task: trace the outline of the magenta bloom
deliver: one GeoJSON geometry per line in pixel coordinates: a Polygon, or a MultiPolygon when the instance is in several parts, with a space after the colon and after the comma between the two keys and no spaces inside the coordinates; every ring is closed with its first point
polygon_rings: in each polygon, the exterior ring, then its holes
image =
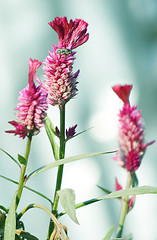
{"type": "Polygon", "coordinates": [[[86,34],[87,30],[88,23],[80,19],[70,20],[68,24],[68,22],[66,17],[60,17],[62,18],[56,17],[54,21],[48,23],[57,33],[59,38],[58,47],[59,48],[74,49],[81,45],[87,41],[89,37],[89,35],[87,32],[86,34]]]}
{"type": "Polygon", "coordinates": [[[38,68],[40,67],[42,63],[37,60],[34,60],[30,59],[29,62],[29,78],[28,76],[29,83],[27,87],[19,92],[20,95],[18,99],[19,100],[18,107],[14,110],[18,110],[16,117],[17,121],[10,121],[9,123],[13,125],[16,129],[15,130],[5,131],[8,133],[13,133],[16,135],[18,135],[24,139],[30,132],[34,135],[38,133],[40,129],[44,124],[44,120],[46,116],[46,111],[48,108],[47,99],[47,95],[42,93],[41,88],[41,86],[36,87],[33,80],[34,77],[38,68]]]}
{"type": "Polygon", "coordinates": [[[62,17],[60,18],[58,17],[53,21],[48,24],[57,32],[59,39],[58,43],[58,47],[53,43],[53,52],[49,51],[49,55],[45,58],[45,64],[43,68],[45,72],[44,77],[45,75],[45,81],[43,85],[39,78],[35,78],[42,86],[43,90],[48,94],[48,103],[52,105],[56,105],[60,107],[66,103],[77,94],[78,89],[77,88],[77,79],[79,72],[79,70],[73,73],[73,64],[75,59],[74,55],[77,53],[71,50],[85,43],[88,40],[89,34],[86,34],[88,24],[84,21],[80,19],[70,20],[69,24],[66,17],[62,17]]]}
{"type": "Polygon", "coordinates": [[[119,165],[127,169],[127,171],[133,172],[137,170],[140,166],[141,160],[147,147],[148,146],[154,142],[155,141],[153,141],[149,143],[144,143],[144,129],[142,120],[141,111],[137,110],[137,106],[130,106],[129,100],[129,96],[132,88],[132,85],[128,85],[120,86],[122,85],[117,85],[113,87],[113,90],[123,102],[124,103],[123,108],[124,109],[120,110],[119,117],[118,136],[119,134],[119,145],[120,149],[117,154],[118,155],[114,158],[119,164],[119,165]]]}

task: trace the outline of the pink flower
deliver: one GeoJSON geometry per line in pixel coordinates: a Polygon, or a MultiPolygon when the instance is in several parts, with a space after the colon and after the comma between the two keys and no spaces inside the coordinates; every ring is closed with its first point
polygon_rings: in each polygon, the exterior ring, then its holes
{"type": "Polygon", "coordinates": [[[37,76],[36,79],[42,86],[42,90],[48,93],[48,103],[52,105],[56,105],[60,107],[65,104],[76,95],[78,90],[77,87],[78,82],[76,80],[79,74],[79,70],[73,73],[73,64],[75,59],[74,55],[77,53],[71,50],[79,46],[87,41],[89,36],[90,35],[86,34],[88,24],[80,19],[76,19],[73,21],[68,22],[66,17],[62,18],[57,17],[55,20],[49,23],[52,28],[57,32],[59,38],[58,47],[53,43],[53,52],[49,51],[49,56],[47,56],[45,60],[45,64],[43,68],[45,72],[44,77],[45,75],[45,80],[44,85],[37,76]]]}
{"type": "Polygon", "coordinates": [[[60,17],[62,18],[56,17],[54,21],[48,23],[57,33],[59,38],[58,47],[61,48],[74,49],[81,45],[87,41],[89,37],[89,35],[87,32],[86,34],[87,30],[88,23],[80,19],[75,19],[74,21],[71,19],[68,24],[68,22],[66,17],[60,17]]]}
{"type": "Polygon", "coordinates": [[[40,129],[44,124],[44,120],[46,116],[46,111],[48,108],[47,99],[47,95],[42,93],[41,88],[41,86],[36,87],[33,80],[34,77],[38,68],[40,67],[42,63],[37,60],[34,60],[30,59],[29,62],[29,73],[28,82],[29,82],[27,87],[19,92],[20,95],[18,99],[19,100],[18,107],[14,110],[18,110],[16,117],[17,121],[10,121],[9,123],[13,125],[16,129],[15,130],[5,131],[8,133],[14,133],[15,135],[19,135],[24,139],[30,132],[34,135],[38,133],[40,129]]]}
{"type": "Polygon", "coordinates": [[[118,116],[119,116],[119,124],[118,129],[119,141],[119,145],[120,149],[117,154],[118,155],[114,158],[119,164],[119,165],[127,169],[127,171],[133,172],[137,170],[140,166],[141,160],[147,147],[148,146],[155,142],[153,141],[149,143],[144,143],[144,129],[142,120],[141,111],[137,110],[137,106],[132,106],[131,108],[129,101],[129,97],[132,87],[132,85],[117,85],[113,87],[113,90],[123,102],[124,103],[123,108],[120,112],[118,116]]]}

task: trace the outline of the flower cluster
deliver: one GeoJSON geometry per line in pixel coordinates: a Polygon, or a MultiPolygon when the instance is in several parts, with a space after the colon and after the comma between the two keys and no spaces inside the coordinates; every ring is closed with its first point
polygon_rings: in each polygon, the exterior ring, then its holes
{"type": "Polygon", "coordinates": [[[53,46],[53,52],[49,51],[49,55],[45,58],[45,64],[43,68],[45,72],[44,77],[45,75],[45,80],[44,85],[39,78],[35,79],[42,85],[43,91],[48,92],[48,103],[52,105],[56,105],[60,107],[66,103],[77,94],[78,89],[77,88],[77,79],[79,72],[79,70],[74,73],[72,72],[73,68],[73,64],[75,59],[74,55],[77,53],[72,51],[74,49],[86,42],[90,36],[87,32],[87,28],[88,24],[84,21],[80,19],[70,20],[68,24],[67,17],[56,17],[54,21],[48,23],[57,33],[59,38],[58,44],[58,48],[54,43],[53,46]]]}
{"type": "Polygon", "coordinates": [[[141,160],[147,147],[148,146],[154,142],[155,141],[153,141],[149,143],[144,143],[144,129],[142,120],[141,111],[137,110],[137,106],[130,106],[129,100],[129,96],[132,88],[132,85],[128,85],[120,86],[122,85],[117,85],[113,87],[113,90],[123,102],[124,103],[123,108],[124,109],[120,110],[119,117],[118,136],[119,134],[119,145],[120,149],[117,154],[117,155],[114,159],[123,167],[127,169],[127,171],[133,172],[137,170],[140,166],[141,160]]]}
{"type": "MultiPolygon", "coordinates": [[[[24,89],[20,91],[19,102],[18,107],[14,110],[18,110],[16,115],[17,121],[10,121],[9,123],[15,127],[15,130],[5,131],[8,133],[13,133],[19,136],[24,139],[30,132],[34,135],[38,133],[40,129],[44,124],[44,122],[46,115],[46,111],[48,108],[48,103],[52,105],[57,105],[60,107],[66,103],[72,98],[76,95],[78,90],[76,86],[78,82],[76,80],[79,74],[79,70],[74,73],[72,72],[73,68],[73,63],[75,59],[74,54],[75,56],[76,52],[71,51],[87,41],[89,37],[89,33],[86,33],[88,24],[84,21],[80,19],[70,20],[68,24],[67,17],[56,17],[54,21],[48,23],[57,33],[59,38],[58,47],[53,43],[53,52],[49,51],[49,56],[47,56],[45,60],[45,64],[43,68],[45,72],[44,76],[46,79],[44,85],[36,75],[35,76],[37,69],[43,64],[37,60],[29,59],[29,82],[28,86],[24,89]],[[34,76],[40,85],[36,87],[33,80],[34,76]]],[[[68,137],[75,134],[75,127],[68,131],[67,136],[68,137]]]]}
{"type": "Polygon", "coordinates": [[[47,98],[47,94],[43,94],[43,91],[41,90],[41,86],[35,86],[33,79],[35,75],[37,70],[41,65],[42,63],[37,60],[34,60],[30,59],[29,62],[29,69],[28,86],[19,92],[20,95],[18,99],[19,100],[18,107],[14,110],[18,110],[16,117],[17,121],[10,121],[9,123],[13,125],[15,128],[15,130],[10,130],[5,132],[10,133],[14,133],[15,135],[19,135],[20,137],[24,139],[30,132],[34,135],[38,133],[39,132],[41,127],[44,125],[44,121],[46,116],[46,110],[48,109],[47,98]]]}

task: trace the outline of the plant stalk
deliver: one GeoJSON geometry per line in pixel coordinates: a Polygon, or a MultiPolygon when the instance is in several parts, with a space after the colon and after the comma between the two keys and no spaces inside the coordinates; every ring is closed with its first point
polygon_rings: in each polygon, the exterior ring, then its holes
{"type": "Polygon", "coordinates": [[[30,152],[32,137],[32,134],[29,134],[27,141],[26,151],[25,153],[25,157],[26,163],[24,164],[23,165],[21,169],[21,172],[19,182],[17,193],[16,202],[16,209],[17,209],[22,193],[24,185],[25,185],[25,174],[27,166],[29,154],[30,152]]]}
{"type": "MultiPolygon", "coordinates": [[[[59,159],[63,159],[65,155],[65,105],[61,105],[63,106],[60,106],[60,142],[59,155],[59,159]]],[[[54,201],[52,211],[52,212],[57,218],[57,209],[58,205],[59,197],[57,193],[61,188],[63,172],[64,165],[60,165],[58,168],[56,184],[55,192],[54,197],[54,201]]],[[[49,227],[48,235],[47,239],[50,239],[51,233],[53,232],[54,228],[54,224],[51,220],[49,227]]]]}
{"type": "MultiPolygon", "coordinates": [[[[120,216],[119,225],[117,232],[117,238],[121,238],[122,236],[123,229],[126,216],[128,212],[129,196],[125,196],[123,201],[122,204],[121,212],[120,216]]],[[[131,187],[132,181],[132,174],[128,171],[127,181],[126,188],[124,189],[129,189],[131,187]]]]}

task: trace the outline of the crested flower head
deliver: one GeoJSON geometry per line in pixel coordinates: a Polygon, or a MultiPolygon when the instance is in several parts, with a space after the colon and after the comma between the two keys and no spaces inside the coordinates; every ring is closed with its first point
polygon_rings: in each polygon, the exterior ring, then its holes
{"type": "Polygon", "coordinates": [[[57,32],[59,39],[58,43],[58,47],[53,43],[53,52],[49,51],[49,55],[45,58],[45,64],[43,68],[45,72],[44,77],[45,75],[45,80],[44,85],[39,78],[35,78],[42,86],[43,91],[48,92],[48,103],[52,105],[56,105],[60,107],[66,103],[76,95],[78,90],[77,87],[77,78],[79,74],[79,70],[73,73],[73,64],[75,59],[74,55],[77,53],[72,51],[72,50],[86,42],[88,40],[89,34],[86,33],[88,24],[84,21],[80,19],[70,20],[68,24],[67,17],[56,17],[54,21],[50,22],[49,25],[57,32]]]}
{"type": "Polygon", "coordinates": [[[56,17],[54,21],[48,23],[57,33],[59,38],[58,47],[59,48],[74,49],[81,45],[87,41],[89,37],[89,35],[87,32],[86,34],[87,30],[88,23],[80,19],[75,19],[74,21],[71,19],[68,24],[68,22],[66,17],[60,17],[62,18],[56,17]]]}
{"type": "Polygon", "coordinates": [[[17,121],[10,121],[9,123],[13,125],[16,129],[15,130],[5,131],[8,133],[14,133],[15,135],[19,135],[20,137],[25,138],[30,132],[35,135],[36,134],[40,131],[40,129],[44,124],[44,120],[46,116],[46,111],[48,108],[47,99],[47,95],[42,93],[44,92],[42,91],[41,90],[41,86],[36,87],[33,80],[34,77],[38,68],[40,67],[42,63],[37,60],[34,60],[30,59],[29,62],[29,69],[28,86],[19,92],[19,99],[18,97],[19,102],[17,108],[14,110],[18,110],[16,117],[17,121]]]}
{"type": "Polygon", "coordinates": [[[119,119],[118,133],[119,141],[119,150],[116,157],[114,158],[119,164],[121,166],[127,169],[127,171],[133,172],[137,170],[140,166],[141,160],[147,147],[148,146],[154,142],[154,141],[147,143],[144,142],[144,130],[142,118],[141,113],[141,111],[137,110],[137,106],[130,106],[129,100],[129,96],[132,88],[132,85],[117,85],[113,87],[113,90],[123,102],[124,103],[122,111],[121,109],[119,115],[119,119]]]}

